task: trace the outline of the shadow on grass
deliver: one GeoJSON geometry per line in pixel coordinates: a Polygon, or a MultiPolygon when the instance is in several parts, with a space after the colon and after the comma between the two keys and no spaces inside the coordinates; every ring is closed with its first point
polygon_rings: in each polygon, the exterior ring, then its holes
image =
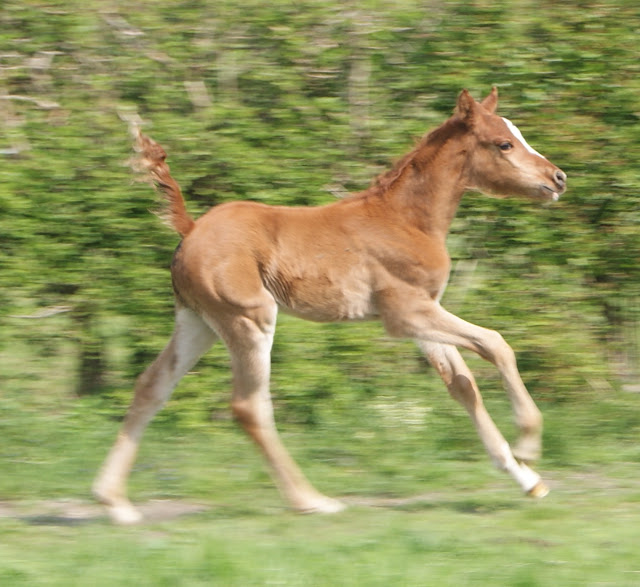
{"type": "Polygon", "coordinates": [[[27,516],[19,516],[18,519],[30,525],[37,526],[62,526],[71,527],[88,525],[98,520],[98,517],[93,518],[77,518],[60,515],[29,515],[27,516]]]}
{"type": "Polygon", "coordinates": [[[440,509],[448,509],[459,513],[483,515],[500,511],[517,510],[522,506],[517,500],[490,500],[479,498],[453,499],[440,493],[428,493],[419,495],[398,498],[390,497],[361,497],[351,496],[342,500],[348,505],[401,510],[410,512],[440,509]]]}
{"type": "MultiPolygon", "coordinates": [[[[500,511],[517,510],[521,506],[517,500],[489,500],[481,498],[471,498],[452,499],[451,495],[434,492],[405,497],[371,496],[349,496],[341,499],[349,507],[377,508],[410,512],[416,512],[445,509],[464,514],[487,515],[500,511]]],[[[37,502],[22,503],[6,502],[0,503],[0,518],[12,518],[33,526],[51,526],[76,527],[109,521],[106,509],[101,505],[80,500],[42,500],[37,502]]],[[[214,517],[248,517],[264,515],[278,516],[290,511],[285,507],[245,508],[232,508],[222,505],[195,503],[177,499],[169,500],[153,500],[136,504],[143,515],[142,524],[151,524],[171,521],[186,516],[205,513],[214,517]]]]}

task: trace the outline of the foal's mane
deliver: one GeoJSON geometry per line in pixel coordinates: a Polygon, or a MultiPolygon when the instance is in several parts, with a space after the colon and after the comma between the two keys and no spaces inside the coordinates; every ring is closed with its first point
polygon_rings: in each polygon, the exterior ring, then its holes
{"type": "Polygon", "coordinates": [[[435,129],[427,133],[417,141],[413,149],[396,161],[391,168],[374,178],[370,187],[360,192],[354,193],[351,197],[355,198],[380,196],[386,193],[403,174],[406,169],[414,164],[422,166],[430,162],[437,151],[460,130],[461,119],[454,116],[435,129]]]}

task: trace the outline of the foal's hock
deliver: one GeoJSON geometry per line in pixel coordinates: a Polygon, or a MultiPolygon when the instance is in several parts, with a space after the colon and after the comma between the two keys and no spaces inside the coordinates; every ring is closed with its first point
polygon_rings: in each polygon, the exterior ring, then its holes
{"type": "Polygon", "coordinates": [[[281,443],[275,426],[269,390],[270,354],[278,309],[315,322],[380,319],[391,336],[413,338],[444,381],[452,397],[464,406],[494,464],[511,475],[525,493],[542,497],[548,491],[538,475],[525,464],[540,456],[542,417],[521,380],[512,350],[498,333],[469,323],[447,312],[440,304],[451,267],[445,240],[463,192],[473,190],[496,196],[518,195],[541,201],[556,200],[565,190],[566,174],[529,146],[512,122],[496,115],[497,93],[495,88],[480,104],[466,90],[461,93],[453,116],[425,137],[387,172],[378,177],[368,189],[325,206],[302,208],[271,206],[245,201],[218,205],[195,221],[188,215],[179,186],[171,176],[162,147],[137,131],[139,166],[148,173],[166,199],[164,218],[182,237],[171,267],[176,300],[175,330],[167,346],[136,382],[134,399],[116,441],[94,484],[94,493],[117,523],[133,523],[141,516],[127,498],[126,485],[144,429],[179,381],[216,340],[221,339],[230,353],[233,376],[232,407],[234,415],[264,453],[279,489],[294,509],[304,512],[337,512],[343,504],[318,492],[307,480],[281,443]],[[456,347],[472,350],[498,367],[521,435],[512,449],[489,417],[473,376],[456,347]]]}

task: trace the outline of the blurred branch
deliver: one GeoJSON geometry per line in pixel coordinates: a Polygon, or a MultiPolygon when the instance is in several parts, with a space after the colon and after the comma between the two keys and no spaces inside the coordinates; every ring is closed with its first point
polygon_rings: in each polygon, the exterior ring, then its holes
{"type": "Polygon", "coordinates": [[[132,25],[121,16],[117,14],[110,14],[102,13],[102,18],[110,27],[118,32],[122,37],[135,37],[144,36],[145,33],[138,28],[132,25]]]}
{"type": "Polygon", "coordinates": [[[51,317],[57,315],[61,313],[65,313],[70,311],[74,308],[71,306],[59,305],[43,309],[39,311],[34,314],[28,315],[12,315],[9,317],[20,319],[39,319],[51,317]]]}
{"type": "Polygon", "coordinates": [[[123,39],[133,43],[136,47],[150,59],[162,64],[168,64],[174,61],[170,56],[163,52],[149,48],[147,43],[141,42],[142,37],[146,36],[145,32],[131,24],[121,15],[109,12],[100,14],[104,22],[123,39]]]}
{"type": "Polygon", "coordinates": [[[44,100],[32,97],[27,96],[15,95],[10,95],[1,95],[0,100],[6,100],[27,102],[35,104],[38,107],[46,110],[50,110],[60,108],[60,106],[57,102],[49,100],[44,100]]]}

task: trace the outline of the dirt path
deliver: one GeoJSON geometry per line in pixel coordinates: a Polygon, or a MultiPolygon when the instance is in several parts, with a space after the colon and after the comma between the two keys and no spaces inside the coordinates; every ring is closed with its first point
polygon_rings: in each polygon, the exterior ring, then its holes
{"type": "MultiPolygon", "coordinates": [[[[64,500],[46,500],[20,503],[6,502],[0,502],[0,518],[13,518],[22,520],[34,525],[78,525],[107,519],[106,510],[98,504],[80,500],[64,500]]],[[[172,520],[181,516],[203,512],[211,508],[205,505],[179,500],[153,500],[138,505],[144,517],[145,522],[153,523],[172,520]]]]}

